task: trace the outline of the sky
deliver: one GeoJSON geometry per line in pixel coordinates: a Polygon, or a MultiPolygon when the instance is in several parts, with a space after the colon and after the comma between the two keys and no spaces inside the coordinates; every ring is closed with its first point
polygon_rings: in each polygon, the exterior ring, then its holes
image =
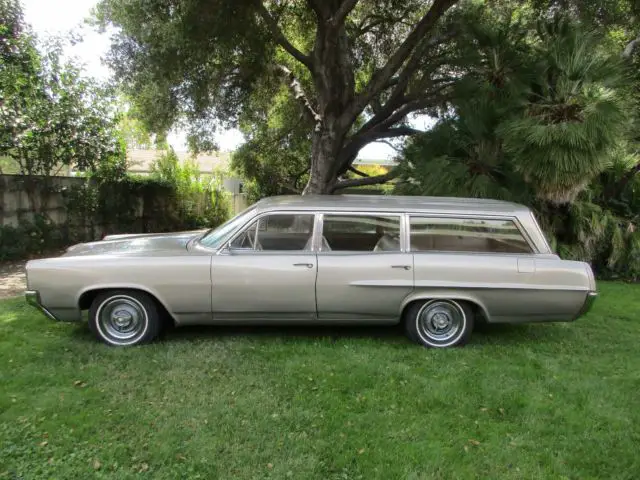
{"type": "MultiPolygon", "coordinates": [[[[90,16],[91,10],[96,4],[98,0],[22,0],[26,22],[30,24],[38,36],[55,35],[65,34],[72,30],[82,36],[83,41],[68,49],[66,53],[77,58],[84,65],[87,75],[101,79],[108,79],[112,75],[109,69],[102,61],[110,46],[109,33],[100,34],[92,27],[84,24],[84,20],[90,16]]],[[[360,152],[359,158],[368,159],[384,159],[393,157],[397,153],[387,145],[377,143],[366,145],[360,152]]],[[[243,142],[242,134],[236,129],[221,132],[217,139],[220,149],[224,151],[232,151],[243,142]]],[[[169,143],[178,151],[186,151],[185,135],[180,132],[173,132],[168,139],[169,143]]],[[[415,128],[426,129],[430,121],[422,119],[411,122],[415,128]]]]}

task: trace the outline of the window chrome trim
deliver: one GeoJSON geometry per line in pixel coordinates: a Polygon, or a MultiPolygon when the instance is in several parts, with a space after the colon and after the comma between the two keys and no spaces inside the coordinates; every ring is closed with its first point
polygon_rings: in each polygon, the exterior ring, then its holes
{"type": "Polygon", "coordinates": [[[456,214],[430,214],[408,213],[408,223],[407,227],[408,233],[408,242],[409,252],[414,253],[427,254],[431,253],[444,254],[470,254],[507,255],[522,256],[540,254],[540,250],[528,234],[518,218],[513,216],[456,214]],[[506,252],[472,251],[446,250],[422,250],[411,251],[411,227],[410,222],[412,217],[425,218],[465,219],[498,220],[507,220],[512,222],[526,243],[529,247],[531,251],[522,253],[506,252]]]}
{"type": "MultiPolygon", "coordinates": [[[[285,254],[290,255],[315,254],[314,244],[316,241],[317,218],[318,214],[311,210],[268,210],[260,213],[254,216],[231,236],[215,254],[230,254],[230,244],[237,238],[266,216],[273,215],[300,215],[313,216],[311,237],[312,239],[311,250],[267,250],[267,251],[251,249],[238,249],[233,252],[237,255],[242,254],[259,255],[264,254],[269,255],[285,254]]],[[[259,228],[256,228],[256,239],[258,234],[259,228]]]]}
{"type": "Polygon", "coordinates": [[[203,234],[197,236],[189,241],[188,245],[191,244],[195,248],[209,252],[212,254],[217,254],[224,250],[228,244],[230,240],[236,233],[245,228],[247,224],[253,221],[257,216],[257,209],[254,204],[253,204],[235,215],[229,221],[251,210],[253,211],[253,215],[245,222],[232,231],[227,234],[226,238],[218,248],[214,248],[203,244],[199,242],[217,227],[206,230],[203,234]]]}
{"type": "Polygon", "coordinates": [[[322,244],[322,233],[324,213],[316,213],[315,216],[313,237],[312,244],[312,252],[317,254],[317,253],[321,252],[322,244]]]}
{"type": "Polygon", "coordinates": [[[318,212],[318,224],[319,228],[317,233],[316,244],[319,247],[314,249],[315,254],[346,255],[364,255],[373,254],[380,255],[389,254],[408,253],[406,240],[404,239],[405,233],[403,232],[404,218],[407,214],[399,211],[373,211],[323,210],[318,212]],[[324,220],[326,215],[345,216],[383,217],[398,217],[400,229],[400,250],[396,251],[355,251],[339,250],[323,251],[319,248],[322,244],[321,239],[323,235],[324,225],[324,220]]]}
{"type": "Polygon", "coordinates": [[[401,247],[403,253],[411,253],[410,234],[410,218],[408,213],[404,213],[402,216],[402,223],[401,236],[402,240],[401,247]]]}

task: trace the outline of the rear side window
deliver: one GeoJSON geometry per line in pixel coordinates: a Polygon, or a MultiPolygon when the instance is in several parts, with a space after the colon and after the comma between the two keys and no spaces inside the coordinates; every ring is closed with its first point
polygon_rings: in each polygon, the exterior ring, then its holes
{"type": "Polygon", "coordinates": [[[509,220],[458,218],[410,217],[410,242],[412,251],[478,252],[501,253],[532,253],[531,249],[514,222],[509,220]]]}
{"type": "Polygon", "coordinates": [[[325,214],[323,224],[322,251],[329,251],[382,252],[389,251],[400,251],[400,216],[349,215],[325,214]]]}

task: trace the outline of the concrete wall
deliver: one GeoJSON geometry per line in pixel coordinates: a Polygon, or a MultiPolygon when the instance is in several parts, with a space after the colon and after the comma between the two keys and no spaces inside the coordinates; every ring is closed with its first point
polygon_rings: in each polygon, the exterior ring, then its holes
{"type": "MultiPolygon", "coordinates": [[[[65,191],[73,188],[82,186],[87,180],[82,177],[48,177],[46,183],[44,177],[29,177],[21,175],[0,175],[0,226],[18,226],[21,221],[33,221],[34,212],[43,212],[54,224],[61,225],[65,224],[69,221],[65,207],[65,191]]],[[[232,207],[232,214],[238,213],[247,207],[246,194],[234,192],[230,192],[230,199],[232,207]]],[[[135,206],[136,216],[143,218],[145,214],[145,200],[142,195],[135,206]]]]}
{"type": "Polygon", "coordinates": [[[46,187],[42,177],[28,177],[21,175],[0,175],[0,226],[17,226],[21,221],[29,221],[33,219],[34,211],[43,211],[55,224],[64,224],[67,220],[63,191],[67,189],[84,184],[85,179],[76,177],[50,177],[47,182],[50,186],[46,187]]]}

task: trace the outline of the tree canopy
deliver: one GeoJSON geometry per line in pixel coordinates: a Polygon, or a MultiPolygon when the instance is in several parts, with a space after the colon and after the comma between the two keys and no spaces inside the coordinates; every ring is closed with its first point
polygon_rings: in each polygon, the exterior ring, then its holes
{"type": "Polygon", "coordinates": [[[0,0],[0,52],[2,59],[0,74],[0,90],[2,97],[0,108],[0,156],[8,157],[15,163],[19,172],[26,174],[49,175],[66,165],[73,165],[81,170],[92,169],[100,162],[113,157],[124,157],[124,151],[117,132],[118,115],[114,107],[114,98],[112,90],[82,76],[80,68],[72,62],[62,60],[63,40],[55,39],[38,43],[24,22],[20,4],[15,0],[0,0]]]}
{"type": "Polygon", "coordinates": [[[476,8],[471,3],[452,0],[393,0],[387,1],[325,0],[260,1],[254,0],[102,0],[97,9],[97,17],[102,25],[115,25],[119,31],[113,40],[110,61],[126,89],[138,102],[149,126],[155,130],[166,129],[182,120],[198,143],[193,147],[212,148],[211,135],[217,124],[237,124],[259,100],[277,98],[284,87],[297,104],[297,112],[307,126],[311,146],[308,161],[309,176],[305,192],[327,193],[358,183],[372,183],[386,178],[342,180],[363,145],[381,139],[401,137],[417,133],[405,123],[409,114],[440,106],[446,99],[459,61],[455,51],[456,19],[476,8]]]}

